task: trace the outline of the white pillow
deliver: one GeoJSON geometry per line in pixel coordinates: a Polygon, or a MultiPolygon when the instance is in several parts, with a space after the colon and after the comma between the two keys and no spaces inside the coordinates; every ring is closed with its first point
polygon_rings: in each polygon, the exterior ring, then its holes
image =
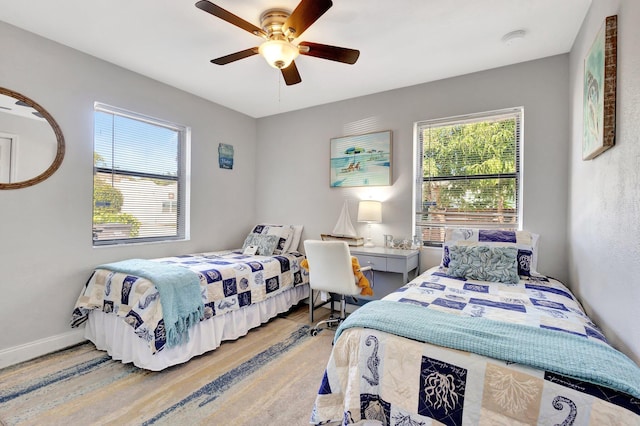
{"type": "Polygon", "coordinates": [[[294,232],[292,238],[289,240],[290,242],[289,246],[286,248],[286,252],[297,251],[299,247],[301,236],[303,229],[303,225],[290,225],[293,229],[294,232]]]}

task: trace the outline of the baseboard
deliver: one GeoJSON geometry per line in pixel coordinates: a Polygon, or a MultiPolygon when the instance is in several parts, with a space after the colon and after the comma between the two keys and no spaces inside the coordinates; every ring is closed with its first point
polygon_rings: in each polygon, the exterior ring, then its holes
{"type": "Polygon", "coordinates": [[[82,342],[86,340],[84,336],[84,327],[65,333],[6,349],[0,351],[0,369],[47,354],[82,342]]]}

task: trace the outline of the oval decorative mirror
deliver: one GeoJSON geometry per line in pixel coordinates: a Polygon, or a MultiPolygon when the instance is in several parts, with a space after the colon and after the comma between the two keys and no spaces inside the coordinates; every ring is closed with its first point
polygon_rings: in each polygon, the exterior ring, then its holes
{"type": "Polygon", "coordinates": [[[8,89],[0,87],[0,189],[17,189],[34,185],[48,178],[58,169],[62,162],[65,151],[64,137],[60,128],[51,115],[42,107],[30,98],[8,89]]]}

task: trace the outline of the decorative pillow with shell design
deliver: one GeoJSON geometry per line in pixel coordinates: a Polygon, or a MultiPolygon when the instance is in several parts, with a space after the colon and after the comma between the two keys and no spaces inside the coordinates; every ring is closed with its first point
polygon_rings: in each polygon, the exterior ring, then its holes
{"type": "Polygon", "coordinates": [[[250,233],[245,240],[242,248],[243,252],[245,248],[249,246],[256,246],[257,248],[256,255],[269,256],[273,254],[278,241],[278,237],[274,235],[265,235],[250,233]]]}
{"type": "Polygon", "coordinates": [[[537,273],[538,243],[539,235],[525,231],[502,230],[492,229],[452,228],[447,228],[445,232],[445,240],[443,244],[443,253],[441,266],[445,267],[449,267],[450,257],[450,246],[455,245],[500,247],[515,247],[517,250],[517,263],[519,275],[528,276],[537,273]]]}
{"type": "Polygon", "coordinates": [[[278,255],[287,252],[290,245],[295,230],[289,225],[258,224],[252,230],[249,234],[268,235],[272,235],[276,237],[277,241],[275,249],[273,250],[273,254],[278,255]]]}
{"type": "Polygon", "coordinates": [[[483,245],[453,245],[449,246],[450,259],[447,274],[451,276],[484,281],[499,282],[509,284],[517,284],[520,280],[518,272],[518,264],[517,260],[518,250],[516,247],[495,247],[483,245]]]}

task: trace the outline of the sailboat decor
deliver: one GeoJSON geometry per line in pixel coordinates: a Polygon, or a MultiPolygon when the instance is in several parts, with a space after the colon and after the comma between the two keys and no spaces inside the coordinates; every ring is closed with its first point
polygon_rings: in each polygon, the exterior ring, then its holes
{"type": "Polygon", "coordinates": [[[338,220],[331,234],[320,234],[323,241],[337,240],[344,241],[350,246],[360,246],[364,244],[364,239],[358,236],[356,231],[351,221],[348,206],[347,200],[345,200],[338,220]]]}

